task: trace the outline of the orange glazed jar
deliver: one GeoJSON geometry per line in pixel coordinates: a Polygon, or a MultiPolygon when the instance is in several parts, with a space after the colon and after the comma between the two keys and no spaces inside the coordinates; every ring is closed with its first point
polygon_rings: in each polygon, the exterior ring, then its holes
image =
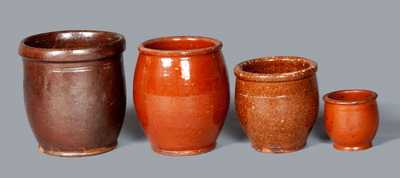
{"type": "Polygon", "coordinates": [[[379,118],[377,102],[376,103],[377,94],[373,91],[357,89],[351,90],[342,90],[329,93],[324,96],[325,105],[324,110],[325,126],[327,133],[333,142],[333,147],[339,150],[352,151],[363,150],[372,147],[372,141],[376,134],[378,128],[379,118]]]}
{"type": "Polygon", "coordinates": [[[174,156],[193,155],[211,151],[216,145],[216,141],[224,122],[229,104],[229,88],[227,75],[223,55],[221,51],[222,43],[215,39],[205,37],[191,36],[175,36],[152,39],[144,42],[139,46],[139,54],[135,71],[133,92],[135,107],[140,123],[152,145],[153,150],[161,154],[174,156]]]}

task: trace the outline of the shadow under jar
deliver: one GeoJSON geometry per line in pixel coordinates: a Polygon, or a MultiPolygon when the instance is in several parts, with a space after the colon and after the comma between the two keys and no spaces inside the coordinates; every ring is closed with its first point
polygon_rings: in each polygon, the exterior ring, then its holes
{"type": "Polygon", "coordinates": [[[116,33],[100,31],[83,31],[61,31],[45,33],[31,36],[23,40],[20,45],[19,54],[23,57],[24,77],[24,88],[25,104],[28,118],[33,131],[39,143],[39,150],[44,153],[52,155],[69,157],[94,155],[109,151],[116,147],[118,137],[124,118],[126,103],[125,85],[122,58],[122,53],[125,48],[125,41],[123,36],[116,33]]]}
{"type": "Polygon", "coordinates": [[[282,153],[296,151],[301,149],[305,146],[307,138],[318,114],[319,100],[317,81],[316,77],[317,65],[316,63],[306,58],[293,56],[277,56],[275,57],[263,57],[243,62],[237,65],[234,70],[236,77],[236,83],[235,100],[236,110],[242,127],[249,138],[253,148],[258,151],[265,152],[282,153]]]}
{"type": "Polygon", "coordinates": [[[161,154],[173,156],[195,155],[207,152],[213,149],[216,145],[216,141],[224,122],[229,104],[229,91],[227,75],[223,55],[221,51],[222,45],[220,41],[211,38],[194,36],[175,36],[152,39],[144,42],[139,46],[139,54],[134,77],[134,86],[133,92],[135,107],[140,123],[151,143],[154,151],[161,154]]]}
{"type": "Polygon", "coordinates": [[[347,151],[351,151],[364,150],[372,147],[372,141],[376,134],[378,128],[379,120],[378,108],[376,100],[377,94],[373,91],[358,89],[354,89],[350,90],[342,90],[329,93],[324,96],[325,105],[324,110],[325,126],[327,133],[333,142],[333,146],[338,150],[347,151]]]}

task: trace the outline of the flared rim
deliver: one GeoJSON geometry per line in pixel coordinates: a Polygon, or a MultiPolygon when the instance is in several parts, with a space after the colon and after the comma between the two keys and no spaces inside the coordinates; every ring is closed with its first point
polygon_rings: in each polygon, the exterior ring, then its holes
{"type": "Polygon", "coordinates": [[[269,57],[261,57],[253,59],[248,60],[240,63],[235,66],[234,71],[236,77],[242,80],[252,81],[267,82],[277,82],[299,80],[311,76],[315,74],[317,70],[317,63],[310,59],[304,57],[296,56],[273,56],[269,57]],[[273,64],[276,63],[289,64],[295,66],[294,68],[286,71],[276,72],[257,72],[250,70],[248,70],[249,66],[254,66],[265,65],[267,69],[269,64],[273,64]]]}
{"type": "Polygon", "coordinates": [[[138,50],[142,53],[151,55],[164,56],[182,56],[199,55],[214,52],[222,48],[222,42],[216,39],[208,37],[202,36],[168,36],[164,37],[154,38],[143,42],[139,45],[138,50]],[[192,47],[188,47],[187,49],[176,49],[172,48],[166,49],[161,47],[157,47],[151,46],[158,43],[163,43],[171,45],[179,43],[185,41],[191,45],[192,47]],[[194,47],[199,43],[203,43],[208,45],[194,47]]]}
{"type": "Polygon", "coordinates": [[[378,96],[376,92],[370,90],[364,89],[347,89],[345,90],[339,90],[335,91],[325,94],[323,98],[325,102],[334,104],[349,105],[361,104],[370,102],[375,100],[378,96]]]}
{"type": "Polygon", "coordinates": [[[67,30],[63,31],[56,31],[37,34],[27,37],[21,41],[19,48],[19,54],[27,60],[51,62],[74,62],[96,60],[121,53],[125,50],[125,39],[123,35],[118,33],[105,31],[91,30],[67,30]],[[66,46],[61,45],[57,46],[57,44],[63,44],[68,42],[71,46],[66,45],[66,46]],[[73,42],[75,46],[71,45],[73,42]],[[87,44],[83,45],[86,41],[87,44]],[[91,41],[91,43],[87,42],[87,41],[91,41]]]}

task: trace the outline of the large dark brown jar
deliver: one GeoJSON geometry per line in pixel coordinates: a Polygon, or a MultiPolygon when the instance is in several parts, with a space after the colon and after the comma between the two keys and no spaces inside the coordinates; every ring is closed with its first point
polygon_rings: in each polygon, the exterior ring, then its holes
{"type": "Polygon", "coordinates": [[[224,60],[221,50],[222,42],[211,38],[191,36],[176,36],[174,37],[166,37],[149,40],[141,44],[139,48],[139,54],[134,79],[134,87],[133,94],[135,103],[135,107],[141,124],[152,145],[153,150],[161,154],[178,156],[187,155],[193,155],[207,152],[211,150],[215,147],[217,138],[225,119],[229,103],[229,91],[228,82],[224,60]]]}
{"type": "Polygon", "coordinates": [[[110,32],[96,31],[60,31],[40,34],[28,37],[20,43],[19,54],[23,57],[24,77],[24,91],[26,110],[31,127],[39,143],[39,150],[47,154],[59,156],[85,156],[97,154],[109,151],[116,147],[118,137],[123,121],[125,111],[126,99],[123,67],[122,62],[122,53],[125,47],[125,41],[122,35],[110,32]]]}
{"type": "Polygon", "coordinates": [[[316,76],[317,64],[310,60],[302,57],[290,56],[279,56],[275,57],[264,57],[243,62],[237,65],[234,70],[236,77],[236,85],[235,98],[236,110],[239,117],[241,125],[249,138],[254,149],[261,152],[273,152],[278,153],[295,151],[301,149],[305,146],[307,138],[316,118],[318,114],[318,89],[316,76]]]}

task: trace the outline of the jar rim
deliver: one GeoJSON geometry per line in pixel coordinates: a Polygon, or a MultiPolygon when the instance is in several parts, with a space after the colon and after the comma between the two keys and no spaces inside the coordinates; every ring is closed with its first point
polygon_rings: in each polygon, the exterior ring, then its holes
{"type": "Polygon", "coordinates": [[[165,37],[160,37],[147,40],[141,43],[138,47],[139,52],[146,54],[152,55],[163,56],[184,56],[199,55],[214,52],[221,49],[223,45],[222,42],[214,38],[202,36],[163,36],[165,37]],[[176,44],[183,41],[188,41],[192,46],[185,49],[173,48],[168,49],[159,47],[153,47],[152,45],[159,43],[163,43],[171,45],[176,44]],[[192,47],[197,43],[207,43],[209,44],[204,46],[198,47],[192,47]]]}
{"type": "Polygon", "coordinates": [[[347,89],[343,90],[339,90],[331,92],[325,94],[323,98],[326,103],[338,104],[345,105],[354,105],[367,103],[371,101],[375,101],[378,96],[377,93],[371,90],[363,89],[347,89]],[[358,94],[360,96],[355,96],[358,94]]]}
{"type": "Polygon", "coordinates": [[[266,57],[260,57],[248,60],[240,63],[235,66],[234,71],[236,77],[242,80],[264,82],[278,82],[298,80],[314,75],[317,71],[317,63],[310,59],[304,57],[296,56],[268,56],[266,57]],[[267,63],[272,64],[280,63],[284,64],[287,63],[293,65],[299,65],[299,66],[287,71],[273,72],[256,72],[251,70],[247,70],[246,67],[264,65],[265,65],[267,69],[270,65],[266,65],[267,63]]]}
{"type": "Polygon", "coordinates": [[[91,30],[66,30],[62,31],[55,31],[37,34],[26,37],[20,42],[19,53],[26,60],[50,62],[76,62],[96,60],[122,53],[125,49],[125,39],[123,35],[118,33],[105,31],[91,30]],[[87,42],[91,40],[93,41],[91,43],[87,42]],[[80,39],[83,43],[79,42],[80,39]]]}

